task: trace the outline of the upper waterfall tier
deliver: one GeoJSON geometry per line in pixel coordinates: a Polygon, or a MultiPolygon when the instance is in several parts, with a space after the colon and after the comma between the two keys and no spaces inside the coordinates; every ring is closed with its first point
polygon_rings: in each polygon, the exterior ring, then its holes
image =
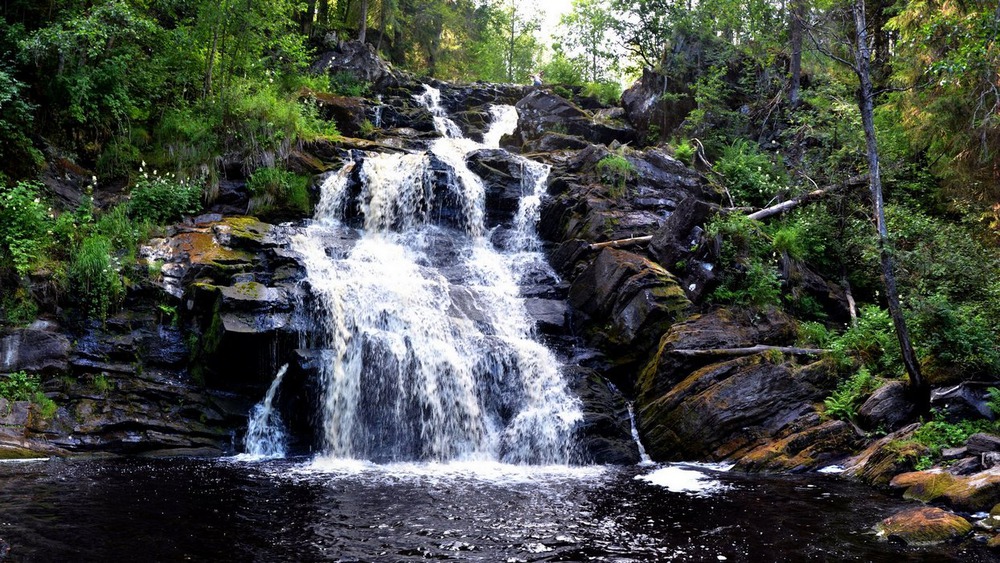
{"type": "Polygon", "coordinates": [[[327,455],[384,461],[478,459],[525,463],[567,463],[573,458],[572,433],[581,413],[578,400],[568,395],[556,357],[533,337],[533,322],[526,311],[519,284],[526,276],[555,278],[539,253],[534,228],[547,171],[545,166],[522,159],[521,204],[498,248],[486,235],[486,184],[465,164],[469,152],[496,147],[502,134],[512,131],[518,115],[511,106],[492,107],[493,122],[483,144],[466,139],[441,107],[437,91],[429,87],[417,99],[431,110],[442,137],[434,141],[427,152],[403,154],[364,153],[324,183],[314,222],[293,244],[304,260],[311,297],[309,344],[321,351],[323,448],[327,455]]]}

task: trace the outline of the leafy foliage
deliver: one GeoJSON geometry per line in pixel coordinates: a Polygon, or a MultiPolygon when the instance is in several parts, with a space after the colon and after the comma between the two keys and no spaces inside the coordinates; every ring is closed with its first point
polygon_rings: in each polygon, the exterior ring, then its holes
{"type": "Polygon", "coordinates": [[[853,420],[857,415],[857,410],[862,404],[864,399],[879,387],[880,383],[867,369],[862,368],[849,378],[840,382],[835,390],[828,398],[824,399],[824,415],[828,417],[843,420],[853,420]]]}
{"type": "Polygon", "coordinates": [[[29,375],[23,371],[19,371],[10,374],[0,380],[0,397],[12,401],[22,401],[31,400],[40,388],[40,381],[38,377],[33,375],[29,375]]]}
{"type": "Polygon", "coordinates": [[[601,180],[607,184],[609,188],[609,195],[613,198],[618,199],[622,197],[626,194],[626,185],[631,179],[635,171],[635,165],[624,156],[616,153],[610,153],[599,160],[595,167],[595,169],[601,180]]]}
{"type": "Polygon", "coordinates": [[[129,216],[141,221],[146,221],[157,224],[165,224],[182,216],[197,213],[201,208],[202,187],[182,180],[175,180],[173,176],[160,176],[155,169],[151,175],[147,172],[141,172],[142,175],[133,187],[128,205],[129,216]]]}
{"type": "Polygon", "coordinates": [[[247,183],[247,188],[251,195],[248,212],[253,213],[264,214],[276,210],[285,210],[297,213],[301,215],[308,215],[311,208],[307,186],[309,178],[298,176],[291,172],[274,168],[262,168],[255,171],[247,183]]]}
{"type": "Polygon", "coordinates": [[[40,187],[36,184],[27,182],[20,182],[13,187],[0,192],[0,256],[3,264],[11,264],[18,275],[24,276],[41,257],[44,250],[49,222],[46,208],[39,196],[40,187]]]}

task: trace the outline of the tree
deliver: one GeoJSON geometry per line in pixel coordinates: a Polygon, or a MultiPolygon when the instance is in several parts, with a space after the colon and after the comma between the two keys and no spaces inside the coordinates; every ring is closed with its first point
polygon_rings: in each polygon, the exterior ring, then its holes
{"type": "Polygon", "coordinates": [[[583,61],[587,80],[591,82],[598,82],[608,79],[607,72],[615,60],[615,55],[607,46],[612,43],[610,36],[612,18],[609,6],[606,0],[573,0],[572,11],[561,18],[560,24],[565,30],[562,40],[564,46],[579,53],[583,61]]]}
{"type": "Polygon", "coordinates": [[[874,91],[871,74],[871,50],[865,11],[864,0],[855,0],[851,8],[855,25],[855,41],[852,51],[854,61],[853,68],[859,80],[859,103],[866,144],[866,153],[869,171],[869,181],[875,221],[880,262],[888,307],[900,346],[904,368],[909,378],[912,391],[920,406],[926,408],[929,404],[929,388],[923,378],[904,318],[895,276],[894,266],[886,223],[878,147],[874,122],[874,91]]]}
{"type": "Polygon", "coordinates": [[[915,148],[926,153],[934,171],[944,179],[952,194],[965,199],[994,203],[1000,194],[1000,88],[996,72],[1000,65],[1000,5],[979,0],[967,2],[943,2],[936,0],[912,0],[887,24],[900,38],[895,44],[896,51],[893,80],[900,90],[894,101],[915,148]]]}

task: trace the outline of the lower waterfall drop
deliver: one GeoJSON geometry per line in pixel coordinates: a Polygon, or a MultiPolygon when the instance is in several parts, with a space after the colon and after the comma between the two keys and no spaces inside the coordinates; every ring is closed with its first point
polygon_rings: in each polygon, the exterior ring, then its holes
{"type": "Polygon", "coordinates": [[[517,113],[507,105],[493,109],[494,123],[485,136],[490,146],[455,136],[458,129],[445,115],[432,88],[420,100],[430,105],[444,137],[434,142],[429,151],[404,154],[366,153],[325,182],[314,220],[292,243],[304,262],[311,299],[309,345],[319,351],[323,453],[328,456],[386,462],[409,461],[498,461],[522,464],[564,464],[573,460],[573,429],[582,416],[579,401],[568,393],[557,358],[532,336],[533,323],[520,296],[521,263],[544,263],[532,228],[547,167],[525,161],[534,183],[526,187],[523,208],[506,249],[497,249],[484,226],[484,185],[465,165],[465,155],[476,149],[496,147],[503,133],[513,131],[517,113]],[[442,186],[441,162],[449,172],[442,186]]]}
{"type": "Polygon", "coordinates": [[[284,457],[286,453],[286,438],[283,425],[278,411],[273,404],[277,391],[288,368],[288,364],[284,364],[278,371],[263,400],[254,407],[250,414],[247,432],[244,438],[245,453],[252,457],[267,458],[284,457]]]}

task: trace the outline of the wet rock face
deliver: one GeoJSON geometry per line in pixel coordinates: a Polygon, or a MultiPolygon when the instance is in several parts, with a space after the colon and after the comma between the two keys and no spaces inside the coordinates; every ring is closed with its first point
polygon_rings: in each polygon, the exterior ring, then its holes
{"type": "Polygon", "coordinates": [[[70,347],[70,343],[65,335],[53,331],[25,329],[20,329],[11,331],[0,337],[0,373],[7,373],[19,371],[26,371],[34,373],[53,374],[67,370],[70,347]]]}
{"type": "Polygon", "coordinates": [[[486,210],[486,227],[490,228],[502,224],[510,224],[519,209],[521,198],[533,188],[531,180],[521,162],[507,151],[494,149],[482,149],[471,153],[466,157],[469,168],[483,180],[486,190],[485,198],[486,210]]]}
{"type": "Polygon", "coordinates": [[[908,509],[889,517],[878,524],[876,530],[879,537],[904,543],[908,545],[931,545],[964,537],[972,531],[972,525],[962,517],[939,508],[922,506],[908,509]]]}
{"type": "Polygon", "coordinates": [[[968,475],[956,475],[936,469],[899,474],[891,480],[890,487],[903,490],[904,497],[927,502],[942,502],[957,510],[971,512],[987,511],[1000,502],[1000,468],[995,467],[968,475]]]}
{"type": "Polygon", "coordinates": [[[652,401],[641,400],[637,405],[639,427],[651,456],[669,459],[701,459],[720,460],[740,457],[778,437],[782,432],[815,415],[813,404],[829,394],[836,385],[836,376],[822,362],[800,367],[786,361],[776,362],[760,354],[712,364],[695,371],[665,394],[652,401]]]}
{"type": "Polygon", "coordinates": [[[666,77],[652,71],[644,69],[641,79],[622,93],[622,105],[630,123],[636,128],[641,138],[645,138],[655,132],[662,138],[669,135],[687,116],[696,106],[692,97],[687,94],[671,100],[666,100],[662,95],[666,92],[686,94],[687,88],[682,85],[680,93],[668,88],[676,85],[667,83],[666,77]]]}
{"type": "Polygon", "coordinates": [[[573,281],[570,287],[569,301],[572,306],[586,315],[587,319],[581,319],[576,325],[595,335],[597,339],[613,346],[632,347],[648,349],[673,321],[686,314],[690,304],[678,286],[675,278],[666,270],[639,255],[627,251],[605,248],[597,256],[573,281]]]}
{"type": "Polygon", "coordinates": [[[565,375],[569,381],[571,391],[580,398],[583,404],[583,420],[576,429],[576,439],[580,449],[580,463],[604,463],[630,465],[640,461],[638,449],[631,435],[631,426],[627,406],[621,393],[609,386],[607,381],[593,370],[585,368],[570,368],[565,375]]]}

